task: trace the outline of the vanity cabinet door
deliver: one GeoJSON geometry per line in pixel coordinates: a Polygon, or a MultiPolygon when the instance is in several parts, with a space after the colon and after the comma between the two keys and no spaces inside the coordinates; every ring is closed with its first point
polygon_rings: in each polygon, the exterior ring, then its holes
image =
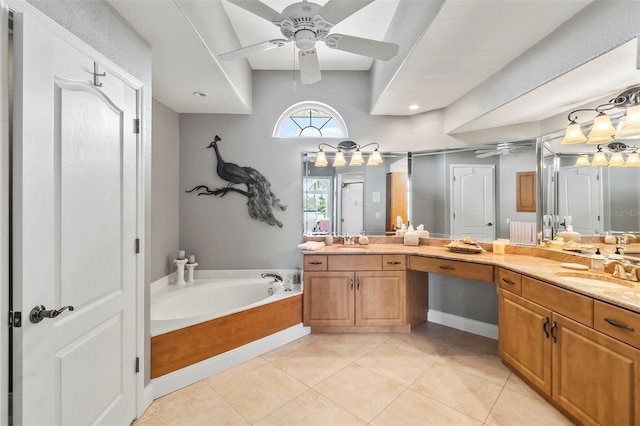
{"type": "Polygon", "coordinates": [[[354,304],[354,272],[305,272],[304,279],[303,312],[303,322],[305,326],[351,326],[355,325],[354,304]]]}
{"type": "Polygon", "coordinates": [[[582,424],[623,425],[640,425],[640,399],[637,392],[640,391],[640,351],[632,347],[558,314],[554,313],[552,319],[557,325],[554,331],[555,338],[553,342],[553,399],[582,424]]]}
{"type": "Polygon", "coordinates": [[[498,345],[500,357],[541,392],[547,395],[551,395],[551,311],[537,304],[533,303],[506,290],[499,288],[499,336],[498,345]]]}
{"type": "Polygon", "coordinates": [[[404,272],[380,271],[356,273],[356,325],[375,326],[401,326],[407,324],[406,313],[406,285],[404,272]]]}

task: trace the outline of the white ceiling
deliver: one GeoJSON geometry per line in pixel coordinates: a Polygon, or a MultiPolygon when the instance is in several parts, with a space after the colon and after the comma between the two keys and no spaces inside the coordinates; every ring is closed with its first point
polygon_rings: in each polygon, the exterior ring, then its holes
{"type": "MultiPolygon", "coordinates": [[[[420,37],[397,41],[401,46],[402,57],[392,62],[398,66],[393,71],[391,80],[372,103],[371,114],[409,115],[448,107],[542,40],[589,4],[592,0],[551,1],[533,0],[451,0],[440,2],[432,0],[376,0],[334,27],[330,32],[388,41],[390,22],[409,17],[393,16],[401,10],[400,3],[414,1],[432,1],[434,5],[442,3],[434,18],[422,28],[408,28],[407,32],[421,33],[420,37]],[[411,111],[407,108],[412,104],[419,104],[419,109],[411,111]]],[[[218,60],[217,55],[245,46],[282,37],[279,29],[269,22],[225,0],[109,0],[114,7],[151,45],[153,53],[153,96],[177,112],[230,113],[249,113],[251,108],[250,91],[244,92],[238,81],[253,70],[281,70],[291,72],[294,62],[293,43],[229,63],[218,60]],[[206,92],[208,97],[195,97],[194,92],[206,92]]],[[[603,57],[568,73],[518,98],[511,106],[505,105],[461,127],[460,132],[543,119],[590,100],[604,97],[640,80],[640,75],[634,66],[637,50],[633,41],[610,53],[610,58],[603,57]],[[630,65],[623,67],[610,66],[611,60],[630,65]],[[503,119],[508,109],[513,112],[508,120],[503,119]]],[[[321,70],[370,70],[374,60],[329,48],[317,43],[321,70]]],[[[277,12],[292,4],[294,0],[262,0],[277,12]]],[[[322,6],[327,0],[315,0],[322,6]]]]}

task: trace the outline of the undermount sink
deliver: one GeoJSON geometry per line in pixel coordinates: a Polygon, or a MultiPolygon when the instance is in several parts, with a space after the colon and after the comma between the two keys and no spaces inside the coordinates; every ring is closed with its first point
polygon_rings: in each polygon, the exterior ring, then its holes
{"type": "Polygon", "coordinates": [[[585,285],[593,287],[606,288],[619,288],[623,287],[630,288],[636,288],[636,282],[618,279],[609,275],[606,275],[589,272],[567,272],[563,271],[561,272],[556,272],[555,275],[561,277],[565,280],[581,285],[585,285]]]}
{"type": "Polygon", "coordinates": [[[369,246],[361,245],[345,245],[347,246],[341,245],[336,245],[335,247],[339,249],[349,249],[347,250],[356,249],[369,249],[369,246]]]}

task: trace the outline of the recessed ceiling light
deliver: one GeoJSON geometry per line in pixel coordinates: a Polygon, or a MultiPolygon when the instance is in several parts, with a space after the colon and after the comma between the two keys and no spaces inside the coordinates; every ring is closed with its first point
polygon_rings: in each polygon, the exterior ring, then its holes
{"type": "Polygon", "coordinates": [[[193,95],[197,97],[207,97],[208,95],[207,93],[201,92],[195,91],[197,92],[193,92],[193,95]]]}
{"type": "Polygon", "coordinates": [[[421,107],[417,104],[413,104],[409,106],[409,109],[412,110],[416,110],[420,108],[421,107]]]}

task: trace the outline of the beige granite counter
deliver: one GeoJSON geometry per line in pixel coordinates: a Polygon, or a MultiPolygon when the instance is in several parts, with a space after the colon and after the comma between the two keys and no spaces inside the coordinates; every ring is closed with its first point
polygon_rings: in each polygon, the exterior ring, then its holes
{"type": "MultiPolygon", "coordinates": [[[[377,244],[344,246],[340,243],[324,247],[315,251],[304,251],[305,254],[403,254],[455,260],[499,266],[558,286],[621,307],[640,313],[640,283],[620,280],[613,278],[610,273],[599,273],[591,271],[574,271],[576,276],[602,277],[611,283],[616,283],[621,285],[599,285],[596,280],[593,284],[579,283],[566,276],[558,276],[557,273],[567,273],[569,269],[561,267],[561,263],[576,263],[587,266],[591,265],[589,257],[566,252],[561,252],[533,247],[517,246],[507,246],[506,254],[500,255],[491,253],[491,244],[483,244],[487,252],[472,254],[454,253],[442,246],[450,241],[444,240],[421,239],[421,244],[417,246],[406,246],[398,242],[377,244]]],[[[611,253],[616,248],[601,248],[611,253]]]]}

